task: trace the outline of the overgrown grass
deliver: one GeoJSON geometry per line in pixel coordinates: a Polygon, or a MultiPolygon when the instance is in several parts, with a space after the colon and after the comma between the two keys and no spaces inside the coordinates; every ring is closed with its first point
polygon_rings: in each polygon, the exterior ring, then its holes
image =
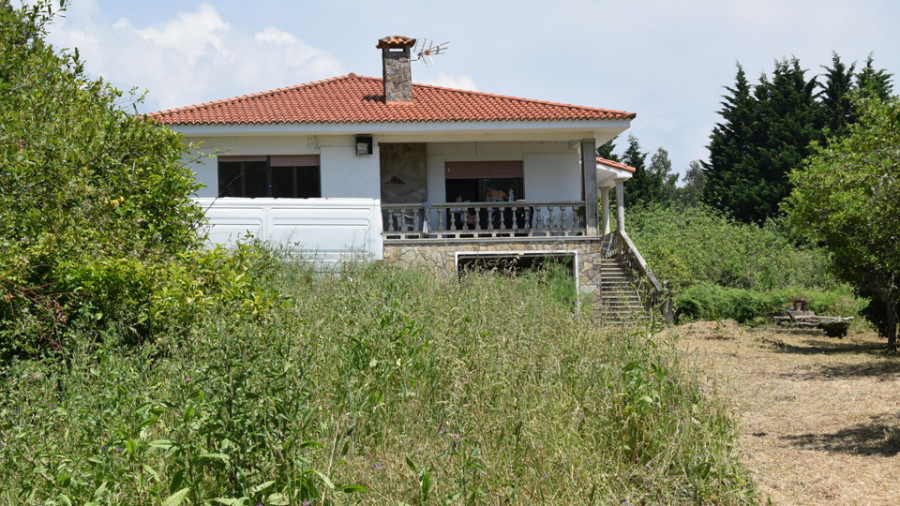
{"type": "Polygon", "coordinates": [[[7,504],[279,504],[406,503],[413,504],[546,503],[550,504],[753,503],[753,488],[736,458],[734,427],[721,403],[706,395],[672,349],[643,329],[605,333],[541,296],[546,286],[533,277],[467,276],[459,282],[439,280],[428,274],[374,265],[351,265],[334,274],[316,274],[302,264],[287,263],[267,272],[264,277],[283,294],[280,304],[257,317],[236,317],[239,307],[223,307],[175,346],[164,338],[128,348],[86,331],[66,357],[9,360],[0,368],[0,502],[7,504]]]}

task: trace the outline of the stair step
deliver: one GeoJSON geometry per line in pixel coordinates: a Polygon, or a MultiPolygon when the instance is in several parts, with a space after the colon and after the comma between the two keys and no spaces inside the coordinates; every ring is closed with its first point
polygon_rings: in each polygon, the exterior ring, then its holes
{"type": "Polygon", "coordinates": [[[599,271],[600,277],[599,288],[600,300],[597,308],[601,322],[611,324],[622,324],[630,322],[649,320],[649,316],[642,304],[640,296],[633,283],[633,276],[631,270],[625,266],[616,258],[606,258],[600,260],[599,265],[594,265],[595,272],[599,271]]]}

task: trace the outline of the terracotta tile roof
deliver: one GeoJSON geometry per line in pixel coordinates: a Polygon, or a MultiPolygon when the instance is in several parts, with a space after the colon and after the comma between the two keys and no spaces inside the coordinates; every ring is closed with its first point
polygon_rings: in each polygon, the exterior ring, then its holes
{"type": "Polygon", "coordinates": [[[596,163],[607,166],[612,168],[621,170],[632,173],[636,172],[635,168],[618,162],[603,158],[598,156],[596,159],[596,163]]]}
{"type": "Polygon", "coordinates": [[[376,46],[377,49],[382,49],[386,47],[395,48],[411,47],[416,44],[416,39],[406,37],[398,35],[394,35],[379,39],[378,43],[376,46]]]}
{"type": "Polygon", "coordinates": [[[265,92],[153,113],[148,116],[168,125],[279,124],[304,123],[371,123],[444,122],[556,121],[579,120],[618,120],[635,118],[634,113],[541,101],[419,84],[413,84],[413,101],[406,103],[385,103],[382,79],[349,74],[344,76],[265,92]]]}

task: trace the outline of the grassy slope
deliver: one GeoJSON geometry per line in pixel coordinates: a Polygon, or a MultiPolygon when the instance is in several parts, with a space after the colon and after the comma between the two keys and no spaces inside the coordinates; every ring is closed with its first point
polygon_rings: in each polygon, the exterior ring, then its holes
{"type": "Polygon", "coordinates": [[[15,361],[0,366],[0,499],[3,503],[57,501],[144,504],[182,497],[189,504],[224,498],[245,499],[234,504],[367,503],[534,503],[580,504],[753,502],[752,488],[736,457],[734,428],[722,405],[705,397],[693,375],[683,369],[674,351],[652,339],[647,329],[604,333],[543,298],[537,278],[514,279],[474,274],[457,283],[437,280],[428,275],[376,266],[347,267],[339,276],[312,276],[302,265],[277,268],[271,281],[284,292],[283,306],[257,318],[238,318],[226,307],[177,348],[164,340],[136,349],[93,343],[86,336],[68,361],[15,361]]]}

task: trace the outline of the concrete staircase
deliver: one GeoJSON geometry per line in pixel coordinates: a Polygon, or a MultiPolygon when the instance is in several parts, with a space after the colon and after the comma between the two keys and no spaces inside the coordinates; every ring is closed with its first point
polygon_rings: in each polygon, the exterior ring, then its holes
{"type": "Polygon", "coordinates": [[[640,295],[634,285],[631,273],[617,258],[601,259],[600,269],[601,273],[600,292],[601,297],[600,304],[600,319],[603,324],[620,324],[645,321],[650,318],[641,301],[640,295]]]}

